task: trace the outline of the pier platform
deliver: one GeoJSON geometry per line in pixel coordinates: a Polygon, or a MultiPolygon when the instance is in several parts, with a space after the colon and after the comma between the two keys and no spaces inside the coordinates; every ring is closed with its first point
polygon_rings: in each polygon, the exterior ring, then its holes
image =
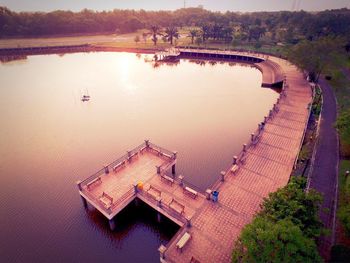
{"type": "MultiPolygon", "coordinates": [[[[78,183],[79,191],[85,205],[90,204],[100,211],[109,220],[111,229],[114,228],[113,217],[135,198],[144,202],[180,226],[178,233],[166,244],[159,247],[160,261],[164,263],[213,262],[231,262],[231,256],[233,248],[244,226],[252,221],[253,217],[260,209],[260,205],[269,193],[273,192],[287,184],[301,148],[310,114],[312,100],[314,92],[298,68],[286,61],[279,58],[269,57],[270,65],[261,68],[262,71],[273,71],[274,76],[270,76],[272,81],[276,80],[276,76],[283,76],[282,87],[279,98],[251,136],[250,140],[242,146],[242,150],[232,158],[232,163],[218,173],[218,180],[204,192],[185,181],[184,176],[175,174],[175,168],[177,153],[166,150],[147,141],[142,144],[88,178],[78,183]]],[[[250,63],[256,63],[250,59],[250,63]]]]}

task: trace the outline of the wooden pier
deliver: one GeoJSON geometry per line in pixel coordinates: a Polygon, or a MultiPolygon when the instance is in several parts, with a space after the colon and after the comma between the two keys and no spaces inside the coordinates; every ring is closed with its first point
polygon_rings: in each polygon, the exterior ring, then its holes
{"type": "MultiPolygon", "coordinates": [[[[180,226],[180,230],[170,241],[166,246],[161,245],[159,249],[161,262],[185,263],[192,262],[230,262],[233,247],[243,227],[251,221],[256,212],[260,210],[260,205],[268,194],[287,184],[301,147],[310,113],[313,91],[301,72],[297,68],[286,61],[275,57],[264,58],[256,56],[255,59],[245,59],[251,63],[258,63],[269,61],[270,65],[260,67],[264,74],[269,75],[271,85],[283,76],[281,93],[273,107],[251,135],[250,141],[242,146],[242,151],[232,158],[232,163],[218,175],[218,180],[203,193],[185,181],[183,175],[175,176],[176,152],[171,152],[154,145],[147,141],[97,173],[82,182],[78,182],[79,191],[86,206],[86,201],[95,207],[110,220],[110,228],[114,228],[113,217],[135,198],[140,199],[180,226]]],[[[220,55],[224,56],[229,54],[216,52],[220,55]]],[[[208,54],[213,55],[212,51],[208,54]]]]}

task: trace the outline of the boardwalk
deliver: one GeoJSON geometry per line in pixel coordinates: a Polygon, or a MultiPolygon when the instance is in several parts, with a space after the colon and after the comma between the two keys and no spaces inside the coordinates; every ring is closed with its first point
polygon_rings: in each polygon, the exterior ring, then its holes
{"type": "Polygon", "coordinates": [[[243,227],[251,221],[264,198],[270,193],[287,184],[302,142],[309,114],[308,106],[312,98],[312,93],[308,84],[304,79],[302,74],[293,66],[282,60],[275,58],[270,58],[274,63],[278,64],[286,76],[286,87],[275,109],[267,120],[261,132],[256,132],[252,144],[246,146],[246,151],[238,156],[237,163],[239,168],[232,174],[233,166],[225,173],[225,180],[213,187],[220,191],[218,203],[208,202],[204,203],[192,220],[192,227],[186,231],[191,234],[192,238],[181,252],[177,249],[176,244],[181,238],[181,233],[167,245],[163,261],[168,262],[188,262],[196,260],[200,262],[230,262],[233,247],[243,227]]]}
{"type": "MultiPolygon", "coordinates": [[[[204,193],[185,182],[181,176],[172,176],[170,169],[174,171],[176,160],[176,154],[151,144],[147,141],[94,175],[83,181],[78,183],[81,196],[105,215],[110,221],[110,227],[114,228],[113,217],[131,201],[137,198],[148,204],[161,214],[171,219],[180,226],[180,230],[167,245],[159,248],[161,262],[230,262],[233,247],[243,227],[250,222],[265,197],[270,193],[287,184],[300,149],[309,115],[309,105],[312,99],[312,93],[309,85],[297,68],[283,60],[276,58],[269,58],[263,74],[269,74],[271,85],[283,75],[286,79],[279,99],[251,137],[250,141],[244,145],[242,151],[233,158],[232,164],[227,170],[223,171],[218,181],[204,193]],[[214,190],[219,192],[218,202],[212,202],[214,190]]],[[[244,60],[251,62],[262,63],[263,59],[251,55],[244,60]]],[[[237,56],[237,53],[231,54],[226,52],[221,55],[237,56]]],[[[239,54],[242,58],[245,54],[239,54]]]]}

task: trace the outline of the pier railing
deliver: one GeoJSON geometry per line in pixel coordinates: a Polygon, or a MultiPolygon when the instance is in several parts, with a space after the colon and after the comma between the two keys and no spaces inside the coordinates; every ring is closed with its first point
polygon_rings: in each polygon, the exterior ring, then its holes
{"type": "MultiPolygon", "coordinates": [[[[213,183],[210,189],[215,190],[219,189],[224,182],[226,176],[230,175],[232,167],[237,164],[238,170],[245,162],[248,155],[248,151],[251,147],[255,147],[259,142],[263,133],[265,125],[268,121],[272,119],[279,110],[279,104],[283,99],[287,97],[286,90],[288,86],[285,79],[283,81],[282,89],[276,103],[274,104],[272,109],[269,112],[268,116],[265,116],[263,121],[258,124],[258,128],[252,133],[250,139],[247,143],[243,144],[243,148],[234,158],[233,163],[229,166],[230,167],[222,172],[224,172],[219,179],[213,183]]],[[[281,74],[285,74],[281,68],[280,70],[281,74]]]]}
{"type": "Polygon", "coordinates": [[[163,202],[162,203],[162,199],[157,200],[150,194],[147,191],[139,189],[137,193],[146,199],[147,199],[147,201],[158,207],[174,218],[179,221],[185,224],[187,221],[186,217],[172,209],[169,205],[163,202]]]}
{"type": "Polygon", "coordinates": [[[134,196],[136,196],[135,191],[133,185],[131,188],[120,197],[117,199],[113,200],[109,208],[105,207],[104,203],[97,197],[92,194],[88,191],[83,189],[82,191],[84,195],[85,195],[91,200],[98,205],[99,208],[103,210],[106,214],[112,214],[114,209],[120,205],[128,199],[129,199],[134,196]]]}
{"type": "Polygon", "coordinates": [[[176,153],[170,151],[148,141],[145,141],[145,142],[139,145],[131,150],[127,151],[127,153],[122,156],[114,161],[110,163],[92,175],[80,182],[80,186],[84,186],[91,182],[100,176],[111,170],[117,165],[125,161],[125,162],[129,160],[136,154],[146,149],[151,149],[155,151],[157,153],[170,159],[176,159],[176,153]]]}

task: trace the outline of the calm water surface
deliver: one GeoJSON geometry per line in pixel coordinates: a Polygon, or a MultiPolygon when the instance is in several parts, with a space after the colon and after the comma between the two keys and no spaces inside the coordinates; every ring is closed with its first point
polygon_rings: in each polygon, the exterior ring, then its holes
{"type": "Polygon", "coordinates": [[[117,218],[117,228],[115,232],[109,231],[107,220],[94,210],[84,210],[74,182],[86,177],[148,138],[153,142],[171,150],[178,151],[177,173],[184,175],[187,180],[203,189],[210,185],[219,177],[220,171],[228,167],[234,155],[239,152],[243,144],[268,112],[278,95],[275,91],[260,87],[262,75],[256,68],[226,63],[199,63],[183,60],[177,65],[163,65],[156,67],[152,62],[146,62],[151,56],[122,53],[80,53],[65,55],[32,56],[25,60],[0,64],[0,127],[0,205],[1,210],[0,225],[0,261],[40,262],[44,261],[55,262],[159,262],[158,247],[169,240],[177,230],[166,220],[160,225],[155,222],[155,214],[146,207],[130,207],[117,218]],[[79,99],[87,91],[91,97],[91,101],[83,103],[79,99]]]}

